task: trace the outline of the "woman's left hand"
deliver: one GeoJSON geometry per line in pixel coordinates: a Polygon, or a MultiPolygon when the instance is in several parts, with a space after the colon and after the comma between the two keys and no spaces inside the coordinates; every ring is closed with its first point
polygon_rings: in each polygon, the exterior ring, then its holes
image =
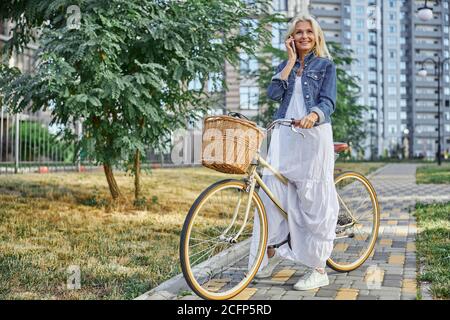
{"type": "Polygon", "coordinates": [[[319,116],[314,112],[312,112],[303,118],[298,120],[294,120],[294,126],[306,129],[309,129],[313,127],[315,123],[319,120],[319,116]]]}

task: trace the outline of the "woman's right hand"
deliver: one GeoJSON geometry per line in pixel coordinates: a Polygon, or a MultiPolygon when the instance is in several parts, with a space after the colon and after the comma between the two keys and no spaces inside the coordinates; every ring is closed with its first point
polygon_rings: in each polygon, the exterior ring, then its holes
{"type": "Polygon", "coordinates": [[[294,39],[291,35],[285,42],[285,45],[287,49],[288,54],[288,58],[289,62],[294,63],[296,62],[297,58],[297,52],[292,47],[293,41],[294,43],[294,39]]]}

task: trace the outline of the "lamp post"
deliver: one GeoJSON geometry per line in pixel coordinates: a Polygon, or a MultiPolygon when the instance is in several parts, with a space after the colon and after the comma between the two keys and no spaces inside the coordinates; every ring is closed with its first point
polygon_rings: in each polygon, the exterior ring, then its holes
{"type": "Polygon", "coordinates": [[[448,57],[442,61],[439,55],[437,61],[432,58],[428,58],[421,62],[421,66],[422,64],[421,70],[417,74],[422,77],[427,77],[427,71],[424,67],[425,63],[430,62],[434,63],[435,69],[435,74],[437,75],[438,85],[438,113],[437,117],[438,121],[438,139],[437,144],[438,142],[437,155],[437,161],[438,165],[441,165],[441,113],[440,109],[441,103],[441,76],[444,71],[444,66],[446,62],[450,61],[448,57]]]}
{"type": "Polygon", "coordinates": [[[409,142],[408,138],[409,134],[409,131],[406,127],[403,132],[404,136],[403,141],[403,145],[404,159],[408,159],[409,157],[409,142]]]}
{"type": "MultiPolygon", "coordinates": [[[[428,21],[432,19],[433,17],[433,12],[432,8],[428,6],[428,0],[425,0],[425,3],[423,7],[418,8],[418,17],[423,21],[428,21]]],[[[437,6],[440,5],[440,0],[435,0],[435,2],[437,6]]]]}

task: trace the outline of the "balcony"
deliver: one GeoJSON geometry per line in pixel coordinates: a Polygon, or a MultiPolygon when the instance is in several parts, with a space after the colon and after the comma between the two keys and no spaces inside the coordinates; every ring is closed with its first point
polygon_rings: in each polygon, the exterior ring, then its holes
{"type": "MultiPolygon", "coordinates": [[[[437,90],[437,81],[432,81],[416,80],[415,85],[416,83],[416,87],[434,88],[437,90]]],[[[437,92],[436,93],[437,95],[437,92]]]]}
{"type": "MultiPolygon", "coordinates": [[[[442,11],[440,6],[433,6],[433,12],[436,13],[441,13],[442,11]]],[[[419,8],[423,6],[423,5],[418,3],[415,5],[413,5],[413,12],[417,12],[419,8]]]]}
{"type": "Polygon", "coordinates": [[[341,30],[342,28],[341,24],[339,23],[322,22],[320,24],[323,30],[341,30]]]}
{"type": "Polygon", "coordinates": [[[417,42],[416,40],[415,44],[415,48],[418,49],[427,49],[438,50],[442,50],[442,45],[440,43],[434,44],[427,43],[421,42],[417,42]]]}
{"type": "Polygon", "coordinates": [[[414,96],[415,99],[424,100],[437,100],[437,94],[425,94],[415,93],[414,96]]]}
{"type": "Polygon", "coordinates": [[[340,18],[342,14],[340,9],[336,10],[315,9],[311,9],[311,14],[312,14],[317,17],[338,17],[340,18]]]}
{"type": "Polygon", "coordinates": [[[415,30],[414,32],[415,36],[421,37],[433,38],[437,38],[441,39],[442,38],[442,34],[441,30],[435,31],[431,31],[415,30]]]}

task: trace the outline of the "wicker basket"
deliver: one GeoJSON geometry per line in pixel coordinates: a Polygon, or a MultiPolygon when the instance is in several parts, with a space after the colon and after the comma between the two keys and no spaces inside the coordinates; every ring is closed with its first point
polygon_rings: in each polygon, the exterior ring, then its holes
{"type": "Polygon", "coordinates": [[[259,149],[264,137],[264,132],[256,126],[256,123],[249,121],[225,115],[220,116],[211,116],[204,119],[202,139],[202,165],[217,171],[230,174],[245,174],[254,156],[259,149]]]}

